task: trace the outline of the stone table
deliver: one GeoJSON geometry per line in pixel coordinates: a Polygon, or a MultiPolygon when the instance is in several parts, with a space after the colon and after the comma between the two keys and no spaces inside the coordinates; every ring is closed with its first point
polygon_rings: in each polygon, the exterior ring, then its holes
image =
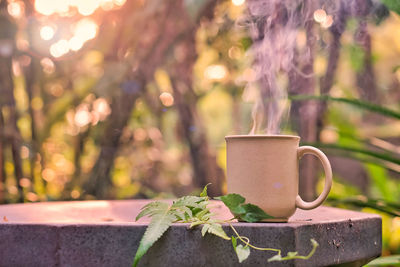
{"type": "MultiPolygon", "coordinates": [[[[175,224],[148,252],[140,262],[141,266],[311,266],[327,266],[331,265],[350,266],[360,266],[374,258],[379,256],[381,251],[381,218],[375,215],[328,207],[321,207],[310,211],[298,210],[288,223],[234,223],[235,227],[241,235],[248,236],[255,246],[281,248],[284,256],[288,251],[296,251],[305,256],[311,249],[310,239],[314,238],[320,244],[312,259],[270,263],[266,260],[275,254],[272,252],[261,252],[252,250],[250,257],[240,265],[230,242],[210,235],[201,238],[200,229],[188,230],[188,224],[175,224]]],[[[97,266],[131,266],[133,258],[149,220],[146,217],[135,223],[134,219],[142,206],[150,201],[144,200],[125,200],[123,201],[92,201],[58,202],[0,205],[0,266],[97,266]]],[[[212,203],[214,211],[226,219],[230,217],[229,211],[218,201],[212,203]]],[[[227,233],[233,234],[229,226],[224,226],[227,233]]]]}

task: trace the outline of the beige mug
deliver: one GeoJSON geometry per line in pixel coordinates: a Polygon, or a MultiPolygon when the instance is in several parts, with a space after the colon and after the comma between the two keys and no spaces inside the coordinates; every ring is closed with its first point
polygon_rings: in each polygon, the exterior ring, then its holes
{"type": "Polygon", "coordinates": [[[316,148],[311,146],[299,146],[300,137],[288,135],[233,135],[225,137],[227,145],[227,187],[228,193],[237,193],[246,198],[246,202],[254,204],[260,207],[268,214],[275,218],[264,221],[286,222],[288,218],[294,214],[296,208],[307,210],[315,208],[322,204],[327,197],[331,188],[332,182],[332,173],[331,166],[328,159],[323,152],[316,148]],[[299,174],[299,159],[306,154],[311,154],[316,156],[322,163],[325,173],[325,185],[322,193],[317,199],[311,202],[305,202],[298,194],[299,174]]]}

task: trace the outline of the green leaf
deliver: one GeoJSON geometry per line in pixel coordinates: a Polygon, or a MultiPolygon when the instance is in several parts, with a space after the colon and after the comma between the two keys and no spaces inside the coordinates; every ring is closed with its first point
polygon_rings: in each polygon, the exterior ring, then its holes
{"type": "Polygon", "coordinates": [[[278,254],[268,259],[268,262],[278,261],[282,261],[282,258],[280,254],[278,254]]]}
{"type": "Polygon", "coordinates": [[[227,195],[222,196],[218,197],[215,197],[215,199],[223,201],[223,202],[230,210],[234,215],[237,214],[242,214],[246,211],[242,208],[241,204],[245,203],[245,198],[238,194],[229,194],[227,195]]]}
{"type": "Polygon", "coordinates": [[[240,220],[248,222],[254,222],[261,221],[265,219],[275,218],[269,215],[256,205],[248,203],[249,204],[244,204],[245,198],[238,194],[229,194],[224,196],[218,197],[215,199],[221,200],[230,210],[233,215],[240,220]]]}
{"type": "Polygon", "coordinates": [[[357,99],[345,98],[335,97],[331,97],[328,95],[290,95],[289,98],[290,100],[295,101],[312,100],[329,101],[338,102],[348,104],[357,107],[361,109],[380,114],[384,116],[389,117],[396,119],[400,119],[400,112],[396,110],[391,109],[378,105],[368,102],[357,99]]]}
{"type": "Polygon", "coordinates": [[[207,208],[197,213],[196,216],[197,218],[202,219],[203,216],[210,212],[211,211],[207,208]]]}
{"type": "Polygon", "coordinates": [[[185,196],[180,198],[174,202],[171,208],[175,208],[184,206],[192,208],[204,209],[207,205],[208,203],[206,198],[205,197],[191,196],[185,196]]]}
{"type": "Polygon", "coordinates": [[[233,236],[231,236],[231,239],[232,245],[240,263],[247,259],[250,254],[250,247],[247,246],[247,244],[244,248],[241,244],[237,246],[237,238],[236,238],[233,236]]]}
{"type": "Polygon", "coordinates": [[[207,197],[208,196],[207,191],[207,187],[212,183],[208,183],[204,188],[202,192],[200,193],[200,197],[207,197]]]}
{"type": "Polygon", "coordinates": [[[192,228],[199,225],[204,224],[204,221],[199,220],[197,221],[192,222],[189,228],[192,228]]]}
{"type": "Polygon", "coordinates": [[[157,202],[152,202],[142,207],[141,211],[137,216],[135,219],[136,221],[145,216],[154,214],[159,213],[161,213],[167,209],[169,205],[167,203],[163,202],[155,201],[157,202]]]}
{"type": "Polygon", "coordinates": [[[245,212],[244,214],[240,215],[240,219],[245,221],[248,222],[257,222],[266,219],[274,218],[274,217],[269,215],[262,210],[262,209],[255,205],[251,204],[246,204],[242,206],[244,208],[245,212]]]}
{"type": "Polygon", "coordinates": [[[399,266],[400,264],[400,255],[390,255],[392,256],[380,257],[372,261],[367,265],[368,267],[381,266],[399,266]]]}
{"type": "Polygon", "coordinates": [[[235,251],[239,261],[239,263],[241,263],[249,257],[250,253],[250,247],[246,246],[244,248],[241,244],[236,247],[235,251]]]}
{"type": "Polygon", "coordinates": [[[287,255],[288,258],[292,258],[298,255],[298,252],[288,252],[287,255]]]}
{"type": "Polygon", "coordinates": [[[210,224],[204,224],[202,228],[202,231],[201,232],[203,237],[204,237],[206,233],[207,233],[209,228],[210,228],[210,224]]]}
{"type": "Polygon", "coordinates": [[[164,211],[159,210],[152,215],[152,219],[143,236],[140,242],[139,247],[136,253],[134,260],[133,266],[137,266],[139,261],[148,250],[166,231],[170,226],[176,219],[174,215],[169,212],[169,206],[167,205],[164,211]]]}
{"type": "Polygon", "coordinates": [[[236,251],[237,242],[237,238],[233,236],[231,236],[231,240],[234,250],[236,251]]]}
{"type": "Polygon", "coordinates": [[[203,236],[207,233],[213,234],[226,240],[232,240],[227,235],[220,224],[216,223],[205,223],[202,229],[202,236],[203,236]]]}
{"type": "Polygon", "coordinates": [[[393,11],[400,15],[400,1],[398,0],[382,0],[380,1],[388,7],[386,8],[388,8],[393,11]]]}

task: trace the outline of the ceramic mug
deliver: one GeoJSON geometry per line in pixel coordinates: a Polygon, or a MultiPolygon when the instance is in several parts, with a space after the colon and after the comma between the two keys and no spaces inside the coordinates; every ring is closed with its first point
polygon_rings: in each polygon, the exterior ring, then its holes
{"type": "Polygon", "coordinates": [[[328,159],[323,152],[316,148],[311,146],[299,146],[300,137],[288,135],[234,135],[225,137],[227,145],[227,187],[228,193],[237,193],[246,198],[246,202],[254,204],[260,207],[268,214],[276,218],[265,221],[287,221],[290,216],[292,216],[297,208],[308,210],[315,208],[322,204],[328,195],[332,184],[332,173],[331,166],[328,159]],[[298,193],[299,175],[299,159],[306,154],[311,154],[316,156],[322,163],[325,173],[325,185],[322,193],[317,199],[311,202],[307,202],[302,200],[298,193]]]}

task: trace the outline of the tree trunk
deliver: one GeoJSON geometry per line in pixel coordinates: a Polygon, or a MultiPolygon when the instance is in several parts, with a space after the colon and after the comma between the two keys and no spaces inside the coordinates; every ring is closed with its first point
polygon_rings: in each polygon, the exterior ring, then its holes
{"type": "Polygon", "coordinates": [[[0,108],[0,204],[6,203],[5,202],[5,193],[6,189],[5,184],[5,180],[6,178],[4,165],[5,161],[5,156],[4,149],[5,144],[4,127],[4,121],[2,113],[0,108]]]}
{"type": "MultiPolygon", "coordinates": [[[[331,27],[330,31],[332,38],[332,40],[329,46],[329,52],[327,68],[324,76],[320,80],[320,95],[329,95],[329,93],[333,84],[340,56],[340,49],[341,47],[340,40],[343,33],[344,32],[348,14],[345,8],[345,3],[341,0],[337,18],[331,27]]],[[[327,107],[327,101],[321,101],[319,107],[319,111],[317,117],[317,139],[319,139],[319,135],[322,130],[324,125],[323,121],[327,107]]]]}
{"type": "Polygon", "coordinates": [[[0,104],[0,112],[3,112],[3,107],[8,106],[8,114],[7,118],[4,118],[5,128],[5,134],[4,139],[10,142],[11,147],[12,157],[14,164],[14,173],[18,191],[18,201],[23,202],[24,200],[23,189],[20,184],[20,180],[23,178],[22,163],[20,155],[21,143],[21,136],[17,124],[18,117],[14,97],[14,89],[12,69],[12,56],[14,55],[15,47],[15,37],[17,29],[11,18],[7,15],[7,2],[3,0],[0,4],[0,9],[1,13],[0,18],[0,28],[3,29],[0,34],[0,41],[3,48],[0,57],[0,93],[1,97],[0,104]]]}
{"type": "Polygon", "coordinates": [[[222,194],[222,182],[224,178],[224,171],[217,165],[216,156],[211,153],[207,139],[206,132],[197,112],[197,98],[192,88],[193,80],[193,67],[197,58],[195,36],[196,31],[194,28],[185,36],[183,41],[176,47],[181,54],[179,59],[170,67],[170,71],[173,88],[175,103],[179,116],[182,130],[189,147],[194,176],[194,184],[198,187],[203,187],[209,183],[213,184],[209,188],[209,194],[214,196],[222,194]]]}
{"type": "Polygon", "coordinates": [[[354,40],[356,44],[363,50],[363,61],[362,68],[357,71],[356,78],[356,83],[359,94],[361,98],[371,102],[379,103],[379,97],[376,85],[375,74],[373,69],[372,56],[371,41],[371,37],[368,31],[368,25],[367,16],[372,8],[372,5],[370,1],[360,0],[356,0],[355,3],[358,6],[354,14],[359,17],[358,22],[358,27],[354,35],[354,40]]]}
{"type": "MultiPolygon", "coordinates": [[[[108,191],[111,185],[111,179],[110,175],[119,146],[120,138],[125,127],[129,119],[136,100],[139,96],[140,90],[143,86],[142,82],[137,84],[137,90],[131,91],[125,91],[121,90],[118,96],[113,99],[111,106],[112,111],[108,120],[108,125],[107,125],[103,135],[100,154],[94,166],[88,182],[85,185],[85,189],[86,193],[96,196],[98,198],[110,198],[108,191]]],[[[131,82],[135,84],[137,83],[131,82]]]]}
{"type": "MultiPolygon", "coordinates": [[[[305,21],[305,29],[307,38],[305,50],[307,52],[301,55],[297,54],[297,63],[300,66],[296,69],[292,69],[289,74],[289,92],[291,95],[302,94],[307,94],[311,95],[315,94],[315,87],[316,83],[314,70],[313,70],[315,50],[315,45],[316,39],[313,26],[314,22],[312,16],[315,9],[315,1],[309,0],[304,3],[305,21]]],[[[317,110],[318,106],[315,101],[305,101],[301,102],[292,102],[291,111],[291,117],[295,130],[297,130],[302,142],[315,142],[317,130],[316,128],[317,116],[317,110]]],[[[314,199],[316,192],[316,188],[317,162],[315,158],[307,157],[302,160],[300,167],[300,174],[299,191],[304,200],[309,201],[314,199]]]]}

